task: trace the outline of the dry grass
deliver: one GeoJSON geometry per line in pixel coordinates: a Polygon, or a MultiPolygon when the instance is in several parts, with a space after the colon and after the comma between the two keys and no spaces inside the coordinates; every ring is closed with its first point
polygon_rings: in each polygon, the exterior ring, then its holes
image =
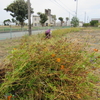
{"type": "Polygon", "coordinates": [[[19,45],[20,41],[20,38],[16,38],[12,39],[0,40],[0,62],[9,54],[9,50],[10,51],[14,48],[19,45]]]}
{"type": "MultiPolygon", "coordinates": [[[[95,34],[93,28],[91,31],[89,28],[89,31],[74,32],[66,35],[64,36],[63,32],[60,34],[64,37],[61,38],[63,39],[58,39],[62,36],[59,36],[56,41],[55,40],[56,34],[52,39],[44,41],[40,39],[39,41],[35,38],[30,38],[29,41],[25,38],[22,44],[19,49],[12,52],[13,58],[15,59],[11,59],[10,65],[11,64],[15,66],[12,66],[16,68],[18,67],[18,69],[14,70],[14,73],[16,77],[13,80],[13,77],[9,79],[12,84],[14,80],[16,82],[19,78],[22,79],[18,81],[19,83],[23,80],[24,83],[23,84],[27,83],[25,79],[24,81],[23,75],[25,75],[28,77],[30,71],[32,77],[31,79],[30,75],[28,79],[35,81],[33,79],[33,77],[36,77],[36,81],[38,79],[37,83],[39,87],[40,88],[37,87],[35,95],[36,98],[43,96],[38,94],[42,94],[42,91],[41,93],[43,87],[39,83],[38,81],[39,81],[44,84],[45,84],[50,87],[51,87],[50,90],[54,91],[55,94],[53,96],[52,91],[50,95],[46,94],[44,95],[47,96],[50,98],[52,97],[53,98],[52,100],[58,98],[60,95],[60,98],[65,98],[62,96],[66,96],[70,98],[76,98],[77,100],[81,98],[85,95],[82,90],[79,94],[79,92],[78,90],[76,94],[76,90],[74,85],[78,85],[81,81],[82,83],[84,78],[84,82],[85,81],[84,73],[82,81],[81,80],[79,81],[80,75],[82,75],[81,73],[83,72],[86,71],[86,76],[88,71],[83,69],[85,68],[81,68],[82,70],[82,72],[78,69],[80,69],[81,65],[84,67],[84,63],[86,67],[89,67],[89,63],[88,64],[86,60],[86,64],[83,62],[87,59],[89,61],[89,58],[81,59],[79,58],[82,57],[84,58],[84,56],[76,55],[79,54],[75,51],[78,51],[80,55],[79,45],[84,45],[85,43],[85,48],[82,49],[85,50],[89,52],[90,54],[90,49],[92,53],[94,48],[98,49],[98,53],[97,51],[98,55],[100,50],[99,51],[98,43],[96,43],[98,36],[93,37],[94,34],[96,35],[100,33],[98,31],[97,34],[95,34]],[[66,75],[66,73],[61,73],[64,71],[60,71],[59,68],[61,65],[61,70],[63,70],[68,66],[74,69],[75,68],[76,69],[71,71],[71,69],[66,69],[68,76],[67,75],[68,79],[66,81],[65,78],[67,77],[62,77],[63,74],[66,75]],[[74,86],[74,89],[70,87],[68,83],[67,87],[66,84],[63,83],[62,88],[61,87],[59,84],[59,80],[62,80],[66,82],[71,84],[74,86]],[[75,92],[74,94],[68,94],[68,91],[66,95],[64,94],[66,90],[63,89],[66,88],[67,88],[71,91],[75,92]],[[66,45],[65,41],[73,43],[73,44],[66,47],[66,45]],[[72,78],[72,81],[74,81],[76,82],[71,83],[71,76],[70,75],[74,76],[75,80],[73,80],[73,76],[72,78]],[[53,73],[50,72],[55,71],[55,68],[57,71],[57,76],[53,73]],[[39,67],[41,69],[35,69],[31,66],[39,67]],[[21,55],[21,51],[25,52],[26,56],[25,55],[21,55]],[[64,57],[66,53],[66,50],[68,50],[68,54],[67,53],[66,58],[64,57]],[[64,91],[60,93],[57,91],[60,89],[64,91]],[[22,76],[20,77],[16,76],[20,74],[21,75],[22,73],[22,76]],[[32,59],[36,56],[38,56],[34,59],[37,61],[35,61],[32,59]],[[21,69],[21,68],[25,70],[25,74],[21,69]],[[52,68],[50,67],[54,67],[54,66],[56,67],[52,70],[51,71],[52,68]],[[54,74],[54,78],[50,77],[54,74]],[[75,62],[75,61],[79,61],[77,60],[81,60],[79,62],[75,62]],[[74,68],[74,66],[75,64],[72,63],[75,63],[77,64],[76,65],[74,68]],[[77,74],[77,71],[79,71],[79,74],[77,74]],[[52,79],[54,82],[56,83],[52,83],[52,79]],[[38,42],[34,42],[33,42],[33,40],[36,41],[38,42]],[[42,54],[44,55],[39,55],[39,53],[42,54]],[[50,60],[50,61],[46,59],[49,58],[50,60]],[[68,61],[67,63],[67,60],[70,61],[70,64],[68,61]],[[30,48],[25,48],[28,46],[30,48]],[[92,46],[92,45],[96,45],[97,46],[92,46]],[[46,79],[50,79],[51,80],[46,80],[46,79]],[[20,70],[19,67],[17,66],[20,66],[20,70]],[[59,89],[58,90],[58,85],[59,87],[59,89]],[[28,43],[32,42],[31,43],[31,44],[28,43]],[[61,53],[58,52],[61,51],[61,53]],[[52,55],[52,56],[49,55],[53,54],[52,55]],[[69,53],[70,56],[68,56],[69,53]],[[57,59],[54,58],[57,57],[57,59]],[[72,62],[73,59],[74,62],[72,62]],[[78,83],[77,83],[78,81],[80,82],[78,83]],[[93,38],[93,42],[92,40],[93,38]],[[60,42],[60,46],[59,44],[60,42]],[[18,64],[17,62],[18,60],[18,64]],[[58,65],[57,63],[58,61],[58,65]]],[[[18,47],[16,46],[20,44],[19,40],[21,39],[15,39],[11,40],[1,41],[0,45],[0,49],[2,52],[4,56],[3,57],[9,53],[12,49],[18,47]]],[[[85,91],[84,89],[87,89],[87,86],[85,87],[84,88],[79,86],[80,91],[82,89],[85,91]]],[[[91,75],[88,77],[93,78],[95,79],[92,80],[97,81],[95,78],[96,77],[92,77],[91,75]]],[[[29,82],[29,87],[34,86],[34,85],[29,82]]],[[[22,85],[24,87],[20,87],[27,90],[26,86],[22,85]]],[[[96,97],[95,96],[95,100],[99,100],[96,98],[99,98],[99,94],[98,97],[96,97]]],[[[93,94],[97,95],[98,90],[93,94]]],[[[45,89],[43,92],[48,91],[46,88],[45,89]]],[[[93,61],[93,65],[97,65],[94,63],[93,61]]],[[[92,97],[91,100],[94,100],[92,97]]],[[[4,86],[6,86],[5,83],[4,86]]],[[[83,85],[85,84],[80,84],[83,85]]]]}

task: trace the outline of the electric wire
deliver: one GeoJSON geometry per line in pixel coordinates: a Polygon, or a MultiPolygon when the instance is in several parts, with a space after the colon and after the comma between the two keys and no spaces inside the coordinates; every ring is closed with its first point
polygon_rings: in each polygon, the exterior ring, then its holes
{"type": "MultiPolygon", "coordinates": [[[[73,16],[75,15],[73,14],[60,4],[55,0],[53,0],[54,3],[62,8],[73,16]]],[[[50,0],[51,2],[53,1],[51,0],[50,0]]]]}
{"type": "Polygon", "coordinates": [[[60,0],[59,1],[61,4],[62,2],[62,6],[63,5],[69,10],[72,12],[75,12],[70,9],[71,8],[66,7],[68,6],[66,5],[60,0]]]}

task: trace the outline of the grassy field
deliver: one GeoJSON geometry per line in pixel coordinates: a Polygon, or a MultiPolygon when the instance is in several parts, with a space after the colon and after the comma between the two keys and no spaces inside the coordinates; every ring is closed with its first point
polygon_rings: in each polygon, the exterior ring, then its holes
{"type": "MultiPolygon", "coordinates": [[[[44,34],[35,35],[30,37],[28,36],[24,36],[23,38],[8,40],[3,41],[5,40],[0,41],[0,51],[3,54],[1,58],[2,59],[8,54],[9,54],[4,60],[2,64],[0,65],[5,68],[6,72],[5,76],[3,76],[4,78],[0,80],[1,84],[0,85],[0,98],[4,99],[6,95],[9,98],[13,98],[16,100],[99,100],[99,96],[93,96],[98,94],[94,93],[95,92],[99,92],[94,90],[97,86],[95,85],[99,83],[99,78],[94,73],[94,71],[98,70],[100,67],[100,58],[99,48],[90,48],[93,50],[89,51],[89,49],[84,49],[86,46],[89,47],[88,44],[80,42],[80,38],[76,39],[76,34],[75,36],[76,33],[78,38],[80,32],[85,33],[86,29],[85,30],[81,28],[70,28],[68,29],[61,29],[53,31],[51,39],[45,39],[44,34]]],[[[83,36],[84,40],[89,42],[86,37],[83,36]]],[[[99,29],[92,29],[92,32],[96,30],[97,31],[99,31],[99,29]]],[[[89,27],[88,32],[91,32],[90,28],[89,27]]]]}

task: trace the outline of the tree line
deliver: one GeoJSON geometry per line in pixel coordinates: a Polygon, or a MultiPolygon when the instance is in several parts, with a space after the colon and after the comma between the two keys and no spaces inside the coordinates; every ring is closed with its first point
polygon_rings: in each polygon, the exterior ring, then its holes
{"type": "MultiPolygon", "coordinates": [[[[12,3],[5,8],[3,9],[6,10],[8,12],[10,12],[11,17],[12,15],[12,20],[8,19],[4,20],[3,24],[4,22],[4,25],[8,25],[12,22],[16,24],[17,25],[21,25],[22,28],[24,25],[25,20],[29,19],[28,18],[28,8],[27,4],[28,2],[24,0],[14,0],[16,1],[12,1],[14,2],[12,3]]],[[[40,17],[40,22],[43,27],[44,25],[44,24],[48,19],[46,14],[44,13],[39,12],[37,13],[40,17]]],[[[74,27],[78,26],[79,25],[79,21],[77,17],[73,17],[71,21],[71,25],[72,23],[74,27]]],[[[64,22],[62,17],[57,18],[60,20],[61,24],[61,27],[64,22]]],[[[67,23],[69,19],[70,18],[66,17],[66,26],[67,24],[67,23]]],[[[34,12],[32,7],[30,12],[31,12],[32,15],[34,12]]],[[[53,15],[54,20],[56,20],[56,15],[53,15]]]]}

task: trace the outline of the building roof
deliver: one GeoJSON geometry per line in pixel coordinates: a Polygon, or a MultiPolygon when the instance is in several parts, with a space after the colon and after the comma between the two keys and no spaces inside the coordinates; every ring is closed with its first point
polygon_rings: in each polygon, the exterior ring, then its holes
{"type": "Polygon", "coordinates": [[[37,15],[33,15],[33,17],[40,17],[37,15]]]}
{"type": "Polygon", "coordinates": [[[100,18],[93,18],[90,20],[100,20],[100,18]]]}

